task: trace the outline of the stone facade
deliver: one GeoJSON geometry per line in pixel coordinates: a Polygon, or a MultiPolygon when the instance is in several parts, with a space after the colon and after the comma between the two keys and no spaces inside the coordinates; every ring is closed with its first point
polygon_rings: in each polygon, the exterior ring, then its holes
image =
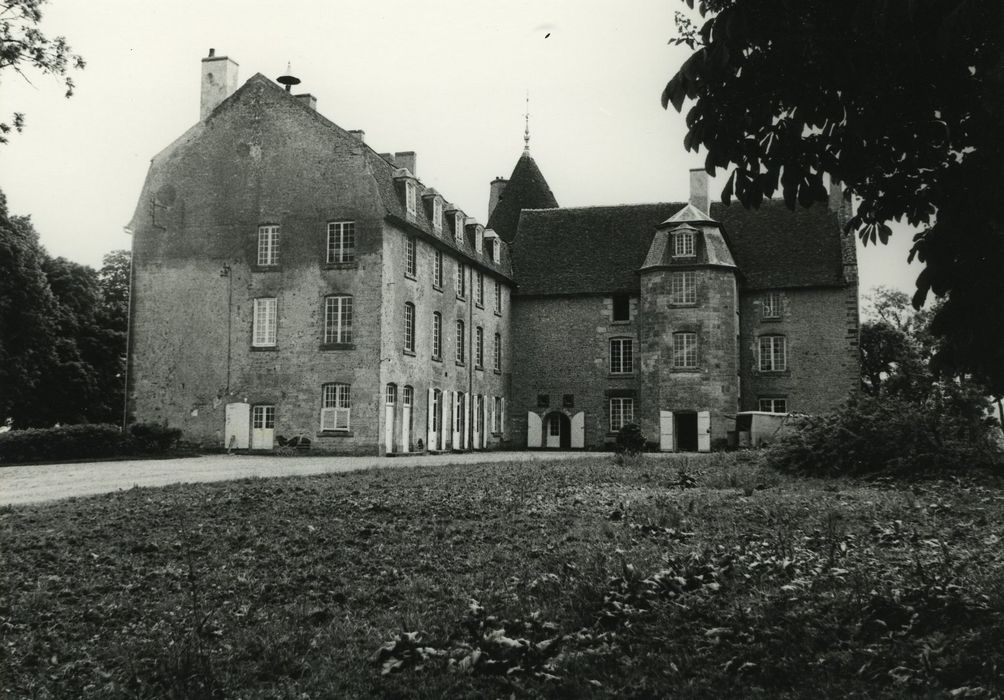
{"type": "Polygon", "coordinates": [[[201,121],[154,158],[130,227],[134,237],[127,388],[129,417],[181,428],[186,439],[209,446],[270,449],[283,437],[309,437],[313,448],[344,454],[521,447],[596,448],[611,444],[621,423],[634,422],[662,449],[707,449],[724,445],[739,410],[822,412],[839,404],[858,384],[857,283],[853,241],[839,232],[846,205],[835,195],[831,213],[787,213],[769,203],[756,214],[707,202],[707,180],[694,176],[691,203],[560,209],[527,147],[509,179],[492,182],[489,220],[499,231],[484,227],[417,178],[415,153],[378,154],[365,144],[362,131],[345,131],[318,114],[313,96],[289,94],[259,74],[237,89],[236,62],[214,55],[203,61],[201,121]],[[691,248],[676,246],[677,235],[692,236],[691,248]]]}

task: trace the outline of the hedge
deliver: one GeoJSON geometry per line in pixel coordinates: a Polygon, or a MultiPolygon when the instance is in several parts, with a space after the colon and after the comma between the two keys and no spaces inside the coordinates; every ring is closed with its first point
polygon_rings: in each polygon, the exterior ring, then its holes
{"type": "Polygon", "coordinates": [[[167,452],[176,445],[181,435],[180,430],[154,424],[133,424],[125,434],[118,426],[107,424],[82,424],[43,429],[14,430],[0,434],[0,465],[30,462],[93,459],[142,454],[154,454],[167,452]]]}

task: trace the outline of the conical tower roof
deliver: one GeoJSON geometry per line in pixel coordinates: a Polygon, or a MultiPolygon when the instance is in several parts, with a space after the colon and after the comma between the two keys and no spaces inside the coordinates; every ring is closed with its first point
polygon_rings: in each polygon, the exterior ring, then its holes
{"type": "Polygon", "coordinates": [[[525,150],[519,159],[496,206],[489,216],[488,227],[496,231],[503,240],[510,243],[515,237],[520,214],[523,209],[540,209],[557,208],[558,204],[542,173],[529,152],[525,150]]]}

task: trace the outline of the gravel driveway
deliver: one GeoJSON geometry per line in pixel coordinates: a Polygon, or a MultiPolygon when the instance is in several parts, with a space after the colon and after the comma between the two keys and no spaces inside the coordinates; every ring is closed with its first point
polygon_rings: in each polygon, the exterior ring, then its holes
{"type": "MultiPolygon", "coordinates": [[[[570,454],[558,452],[484,452],[398,457],[343,457],[337,456],[291,457],[235,455],[214,455],[189,458],[17,466],[0,468],[0,506],[34,503],[72,497],[109,493],[138,486],[151,487],[177,483],[223,481],[244,478],[319,474],[375,468],[519,461],[523,462],[546,461],[569,458],[570,454]]],[[[576,453],[575,456],[600,456],[605,453],[576,453]]]]}

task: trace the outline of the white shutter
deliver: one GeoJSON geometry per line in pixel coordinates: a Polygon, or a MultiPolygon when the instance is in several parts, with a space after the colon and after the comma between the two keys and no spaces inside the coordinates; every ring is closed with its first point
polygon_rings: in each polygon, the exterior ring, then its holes
{"type": "Polygon", "coordinates": [[[698,452],[710,452],[711,434],[710,411],[700,411],[697,415],[697,428],[698,452]]]}
{"type": "Polygon", "coordinates": [[[434,389],[430,388],[428,390],[427,417],[427,439],[426,450],[433,450],[435,441],[434,422],[434,389]]]}
{"type": "Polygon", "coordinates": [[[542,418],[533,412],[528,412],[527,417],[527,448],[540,448],[542,445],[542,418]]]}
{"type": "Polygon", "coordinates": [[[460,421],[462,406],[461,398],[458,392],[453,392],[451,404],[452,416],[452,443],[453,449],[457,450],[461,449],[460,421]]]}
{"type": "Polygon", "coordinates": [[[464,397],[464,433],[462,437],[464,449],[468,449],[471,447],[470,442],[470,437],[472,425],[471,422],[471,394],[467,393],[464,397]]]}
{"type": "Polygon", "coordinates": [[[481,397],[482,407],[482,422],[483,426],[482,433],[482,447],[487,449],[488,443],[488,439],[490,432],[489,413],[487,403],[489,398],[486,394],[481,397]]]}
{"type": "Polygon", "coordinates": [[[351,408],[335,408],[335,430],[344,431],[350,430],[350,416],[351,408]]]}
{"type": "Polygon", "coordinates": [[[579,449],[584,448],[584,412],[579,412],[572,417],[571,424],[570,447],[574,449],[579,449]]]}
{"type": "Polygon", "coordinates": [[[441,422],[440,429],[441,435],[439,443],[440,449],[445,450],[447,445],[447,424],[449,391],[445,390],[441,392],[439,409],[441,422]]]}
{"type": "Polygon", "coordinates": [[[321,409],[321,431],[335,431],[337,422],[336,417],[336,409],[332,407],[321,409]]]}
{"type": "Polygon", "coordinates": [[[505,432],[505,399],[504,396],[501,400],[500,405],[501,414],[500,421],[500,432],[503,436],[505,432]]]}
{"type": "Polygon", "coordinates": [[[674,451],[674,416],[672,412],[668,411],[660,411],[660,450],[668,452],[674,451]]]}

